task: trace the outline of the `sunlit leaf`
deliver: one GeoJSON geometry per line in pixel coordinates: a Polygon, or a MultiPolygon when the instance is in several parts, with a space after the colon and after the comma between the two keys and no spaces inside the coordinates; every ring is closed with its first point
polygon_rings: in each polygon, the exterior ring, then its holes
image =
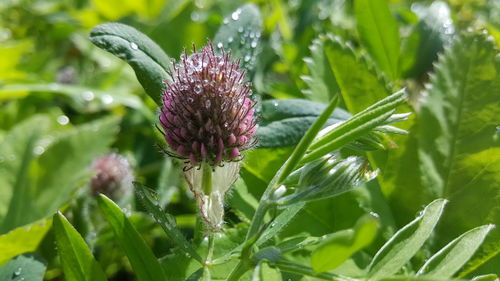
{"type": "Polygon", "coordinates": [[[22,255],[11,260],[6,264],[0,267],[0,280],[5,281],[42,281],[45,273],[46,267],[42,262],[32,257],[22,256],[22,255]]]}
{"type": "Polygon", "coordinates": [[[78,232],[67,220],[61,213],[56,213],[53,218],[53,224],[58,250],[60,257],[66,280],[71,281],[100,281],[107,280],[104,272],[93,256],[85,242],[78,232]]]}

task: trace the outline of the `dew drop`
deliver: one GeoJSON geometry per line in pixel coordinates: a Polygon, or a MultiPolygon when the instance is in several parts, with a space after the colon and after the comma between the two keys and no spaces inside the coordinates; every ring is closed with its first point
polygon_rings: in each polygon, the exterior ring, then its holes
{"type": "Polygon", "coordinates": [[[40,155],[44,153],[45,152],[45,148],[41,146],[35,146],[33,150],[33,153],[37,155],[40,155]]]}
{"type": "Polygon", "coordinates": [[[187,100],[189,103],[193,103],[194,102],[193,98],[189,97],[188,96],[187,100]]]}
{"type": "Polygon", "coordinates": [[[232,13],[231,18],[235,21],[237,21],[239,18],[241,11],[242,10],[238,9],[236,11],[232,13]]]}
{"type": "Polygon", "coordinates": [[[252,41],[251,43],[251,47],[254,48],[256,48],[257,44],[257,41],[252,41]]]}
{"type": "Polygon", "coordinates": [[[223,21],[224,24],[228,24],[229,23],[229,19],[227,18],[226,17],[223,21]]]}
{"type": "Polygon", "coordinates": [[[240,26],[238,29],[238,32],[241,33],[244,31],[244,28],[240,26]]]}
{"type": "Polygon", "coordinates": [[[113,97],[111,95],[107,94],[103,95],[101,99],[103,103],[108,105],[112,103],[113,103],[113,97]]]}
{"type": "Polygon", "coordinates": [[[94,93],[91,91],[84,91],[82,94],[83,99],[86,101],[92,101],[94,98],[94,93]]]}
{"type": "Polygon", "coordinates": [[[211,106],[211,102],[208,98],[205,102],[205,106],[208,110],[211,106]]]}
{"type": "Polygon", "coordinates": [[[130,44],[131,49],[136,50],[138,50],[138,45],[136,43],[132,42],[130,44]]]}
{"type": "Polygon", "coordinates": [[[221,42],[220,41],[217,45],[217,46],[219,49],[223,48],[223,43],[221,42]]]}
{"type": "Polygon", "coordinates": [[[22,269],[20,266],[14,273],[14,275],[19,276],[21,274],[22,270],[22,269]]]}
{"type": "Polygon", "coordinates": [[[233,38],[231,35],[229,38],[228,36],[228,42],[231,43],[232,43],[234,39],[233,38]]]}
{"type": "Polygon", "coordinates": [[[249,55],[245,55],[244,60],[245,62],[249,62],[251,58],[251,56],[249,55]]]}
{"type": "Polygon", "coordinates": [[[69,120],[68,116],[64,115],[61,115],[57,117],[56,121],[61,125],[67,125],[69,122],[69,120]]]}
{"type": "Polygon", "coordinates": [[[193,89],[195,93],[196,94],[200,94],[202,91],[202,89],[200,85],[195,85],[193,89]]]}

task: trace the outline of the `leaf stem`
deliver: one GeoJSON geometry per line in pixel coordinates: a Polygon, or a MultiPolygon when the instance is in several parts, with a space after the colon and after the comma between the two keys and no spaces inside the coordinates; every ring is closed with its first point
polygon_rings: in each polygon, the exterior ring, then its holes
{"type": "Polygon", "coordinates": [[[205,195],[210,195],[210,194],[212,190],[212,170],[211,166],[207,163],[203,163],[202,166],[203,171],[202,172],[202,189],[205,195]]]}

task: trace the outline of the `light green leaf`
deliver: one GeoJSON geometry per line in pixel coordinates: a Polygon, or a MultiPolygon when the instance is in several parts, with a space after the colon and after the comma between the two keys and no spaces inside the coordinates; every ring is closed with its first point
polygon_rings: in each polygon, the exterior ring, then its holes
{"type": "Polygon", "coordinates": [[[341,91],[340,92],[347,108],[352,114],[357,113],[391,94],[391,90],[387,87],[387,83],[377,70],[371,59],[356,52],[349,43],[347,43],[338,37],[330,38],[325,42],[325,52],[336,79],[341,91]]]}
{"type": "Polygon", "coordinates": [[[21,254],[35,251],[47,232],[50,228],[51,224],[50,220],[43,220],[26,226],[17,228],[5,234],[0,236],[0,266],[9,260],[16,256],[21,254]]]}
{"type": "Polygon", "coordinates": [[[497,275],[495,274],[486,274],[488,275],[483,275],[475,276],[475,277],[470,280],[472,281],[498,281],[499,279],[497,275]]]}
{"type": "Polygon", "coordinates": [[[255,267],[252,273],[252,276],[251,281],[277,280],[276,281],[282,280],[282,275],[281,277],[280,271],[275,268],[270,267],[267,262],[259,262],[255,267]]]}
{"type": "Polygon", "coordinates": [[[320,37],[320,38],[315,39],[309,48],[312,56],[304,59],[309,71],[309,75],[301,76],[301,79],[308,85],[308,89],[302,91],[309,99],[320,102],[327,103],[339,91],[339,87],[337,84],[335,76],[326,56],[324,48],[324,38],[320,37]]]}
{"type": "Polygon", "coordinates": [[[46,267],[42,262],[30,257],[23,256],[19,256],[11,260],[6,264],[0,267],[0,280],[5,281],[42,281],[45,273],[46,267]]]}
{"type": "Polygon", "coordinates": [[[226,51],[231,50],[232,57],[236,59],[241,59],[241,66],[248,71],[252,70],[254,66],[256,56],[259,51],[259,47],[262,25],[262,21],[259,9],[253,4],[247,4],[238,8],[229,15],[224,18],[223,24],[219,29],[213,40],[216,49],[218,50],[223,47],[226,51]]]}
{"type": "Polygon", "coordinates": [[[147,36],[130,26],[118,23],[105,23],[94,28],[90,34],[90,40],[97,46],[128,62],[134,70],[139,81],[148,95],[159,105],[161,102],[161,96],[163,88],[163,82],[168,78],[167,71],[169,64],[169,58],[158,45],[147,36]]]}
{"type": "MultiPolygon", "coordinates": [[[[431,78],[431,85],[421,105],[421,109],[417,119],[419,126],[417,132],[419,165],[422,183],[428,193],[436,197],[440,196],[450,199],[449,211],[443,220],[442,230],[439,231],[439,237],[445,241],[455,237],[466,230],[487,223],[500,224],[500,158],[500,146],[498,128],[500,121],[500,62],[498,58],[498,51],[485,35],[465,34],[456,39],[440,58],[436,66],[436,73],[431,78]],[[465,210],[475,210],[470,212],[465,210]]],[[[500,251],[499,235],[495,234],[496,239],[486,243],[484,248],[485,252],[480,251],[483,258],[470,267],[476,267],[497,255],[500,251]]]]}
{"type": "Polygon", "coordinates": [[[149,247],[142,238],[136,229],[131,223],[119,207],[103,194],[98,199],[98,204],[102,214],[108,222],[114,233],[115,239],[127,256],[134,271],[140,281],[163,281],[167,280],[166,276],[160,264],[149,247]]]}
{"type": "Polygon", "coordinates": [[[399,271],[416,253],[422,246],[431,234],[442,214],[445,205],[447,201],[443,199],[437,199],[429,204],[417,218],[399,230],[377,253],[373,259],[369,267],[369,275],[370,280],[378,280],[385,277],[388,277],[399,271]]]}
{"type": "Polygon", "coordinates": [[[419,275],[424,275],[427,277],[446,278],[450,278],[468,261],[483,242],[486,236],[494,226],[492,225],[485,225],[471,230],[463,234],[451,242],[439,251],[427,261],[417,273],[419,275]]]}
{"type": "Polygon", "coordinates": [[[376,236],[379,223],[377,219],[370,215],[365,215],[358,221],[354,229],[347,229],[328,235],[326,239],[313,250],[311,257],[312,268],[318,273],[328,271],[336,268],[344,262],[356,252],[371,244],[376,236]]]}
{"type": "Polygon", "coordinates": [[[399,32],[397,23],[391,14],[386,0],[356,0],[354,3],[355,14],[357,23],[357,28],[361,41],[371,55],[378,64],[380,68],[392,78],[395,79],[398,77],[398,60],[400,51],[399,40],[399,32]]]}
{"type": "Polygon", "coordinates": [[[140,184],[136,182],[134,184],[137,197],[138,201],[145,207],[148,212],[157,222],[162,228],[169,237],[174,242],[177,247],[188,255],[195,259],[201,263],[203,263],[202,259],[196,251],[176,227],[175,218],[171,215],[162,210],[159,204],[157,199],[153,198],[153,194],[140,184]]]}
{"type": "Polygon", "coordinates": [[[56,213],[53,218],[53,225],[59,254],[65,277],[69,281],[96,281],[107,280],[105,274],[100,266],[94,258],[91,253],[85,242],[78,232],[67,220],[61,213],[56,213]]]}

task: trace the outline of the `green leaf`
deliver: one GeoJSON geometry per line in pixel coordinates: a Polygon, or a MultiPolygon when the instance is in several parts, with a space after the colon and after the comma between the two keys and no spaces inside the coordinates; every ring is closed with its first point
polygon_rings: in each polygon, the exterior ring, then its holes
{"type": "Polygon", "coordinates": [[[0,233],[4,233],[29,222],[29,217],[31,209],[26,209],[25,204],[31,204],[30,183],[28,175],[34,155],[34,147],[36,142],[40,136],[49,126],[49,121],[47,117],[35,116],[14,127],[6,136],[0,146],[0,155],[6,155],[7,161],[0,162],[0,185],[2,188],[0,192],[5,193],[1,201],[6,200],[0,206],[0,217],[3,219],[0,225],[0,233]],[[5,210],[5,206],[9,207],[5,210]]]}
{"type": "Polygon", "coordinates": [[[263,244],[270,239],[276,236],[294,217],[300,210],[304,207],[305,203],[301,202],[296,204],[289,206],[283,211],[274,219],[269,227],[264,231],[255,244],[258,246],[263,244]]]}
{"type": "Polygon", "coordinates": [[[201,263],[203,263],[202,259],[196,251],[176,227],[175,218],[171,215],[162,210],[159,204],[157,199],[153,198],[153,194],[140,184],[136,182],[134,184],[137,197],[137,200],[145,207],[148,212],[156,221],[162,228],[169,237],[175,244],[181,250],[201,263]]]}
{"type": "Polygon", "coordinates": [[[97,46],[126,61],[134,70],[139,81],[148,95],[159,105],[161,104],[161,96],[163,88],[163,81],[167,79],[167,70],[169,66],[169,58],[158,45],[147,36],[130,26],[118,23],[106,23],[95,27],[90,34],[90,40],[97,46]]]}
{"type": "Polygon", "coordinates": [[[223,47],[226,50],[231,49],[232,57],[236,59],[241,59],[241,67],[251,72],[255,63],[255,58],[259,51],[259,47],[262,25],[262,21],[259,9],[253,4],[247,4],[238,8],[229,15],[224,18],[223,24],[219,29],[214,37],[213,42],[217,50],[223,47]]]}
{"type": "MultiPolygon", "coordinates": [[[[443,240],[450,240],[466,230],[486,223],[500,224],[500,145],[498,130],[500,122],[500,61],[498,57],[499,52],[491,41],[484,35],[464,34],[456,39],[440,58],[435,68],[436,73],[430,79],[431,85],[422,103],[417,119],[419,126],[417,132],[419,165],[422,183],[427,193],[436,197],[441,196],[450,199],[450,206],[439,232],[439,237],[443,240]],[[470,212],[465,210],[475,210],[470,212]]],[[[478,260],[474,268],[494,257],[500,252],[499,235],[495,233],[496,238],[486,243],[479,255],[487,258],[478,260]]]]}
{"type": "Polygon", "coordinates": [[[487,274],[485,275],[475,276],[475,277],[470,280],[472,281],[498,281],[499,279],[497,275],[495,274],[487,274]]]}
{"type": "MultiPolygon", "coordinates": [[[[73,195],[76,189],[82,182],[90,177],[88,168],[94,158],[105,153],[116,131],[119,119],[115,118],[106,118],[70,129],[44,136],[34,145],[27,146],[25,152],[17,154],[13,161],[5,162],[4,165],[0,164],[0,173],[5,173],[5,177],[0,178],[7,180],[2,185],[7,187],[7,190],[13,190],[13,196],[10,202],[9,210],[3,222],[0,232],[5,232],[16,227],[32,222],[51,215],[73,195]],[[33,151],[42,151],[41,155],[32,155],[24,168],[20,166],[19,158],[25,153],[33,153],[33,151]]],[[[45,118],[35,117],[13,128],[12,137],[16,136],[17,129],[22,129],[28,138],[31,134],[25,132],[35,132],[40,129],[48,126],[49,120],[45,118]]],[[[6,137],[1,149],[6,149],[8,156],[15,151],[8,150],[23,144],[25,137],[15,138],[6,137]]]]}
{"type": "Polygon", "coordinates": [[[98,199],[98,204],[102,214],[109,224],[113,231],[115,239],[127,256],[133,269],[139,280],[144,281],[162,281],[167,280],[166,276],[160,264],[149,247],[148,246],[120,208],[108,198],[101,194],[98,199]]]}
{"type": "Polygon", "coordinates": [[[394,79],[398,78],[398,60],[400,51],[399,40],[399,32],[397,23],[391,14],[386,0],[355,0],[354,7],[357,24],[357,28],[361,41],[371,55],[378,64],[380,68],[392,78],[394,79]]]}
{"type": "Polygon", "coordinates": [[[416,253],[422,246],[431,234],[440,218],[447,200],[442,199],[437,199],[429,204],[417,218],[399,230],[377,253],[373,259],[369,267],[369,275],[370,280],[378,280],[385,277],[388,277],[399,271],[416,253]]]}
{"type": "Polygon", "coordinates": [[[352,48],[350,44],[345,42],[337,36],[333,38],[328,38],[325,43],[325,52],[336,79],[341,91],[342,97],[347,108],[352,114],[357,113],[363,110],[369,106],[390,95],[391,91],[387,86],[388,84],[378,72],[371,59],[358,53],[352,48]]]}
{"type": "Polygon", "coordinates": [[[309,99],[320,102],[327,103],[339,91],[339,87],[332,69],[327,59],[324,48],[324,38],[320,37],[320,38],[315,39],[309,48],[311,53],[311,57],[305,58],[304,61],[306,64],[309,71],[309,75],[301,76],[301,79],[308,85],[308,89],[302,91],[309,99]]]}
{"type": "Polygon", "coordinates": [[[51,226],[50,220],[43,220],[26,226],[17,228],[5,234],[0,236],[0,266],[9,260],[16,256],[24,253],[33,252],[36,250],[47,232],[51,226]]]}
{"type": "MultiPolygon", "coordinates": [[[[262,102],[262,115],[261,123],[257,131],[257,135],[259,140],[258,148],[270,148],[290,146],[296,145],[304,135],[307,130],[328,105],[322,103],[309,101],[301,99],[287,99],[281,100],[267,100],[262,102]]],[[[335,109],[333,113],[327,120],[325,124],[330,125],[347,119],[351,116],[346,112],[340,109],[335,109]]]]}
{"type": "Polygon", "coordinates": [[[104,272],[92,255],[84,240],[77,231],[67,220],[62,214],[58,212],[53,216],[53,225],[59,254],[65,277],[69,281],[94,281],[107,280],[104,272]]]}
{"type": "Polygon", "coordinates": [[[282,277],[280,273],[277,269],[270,267],[267,262],[259,262],[255,267],[252,273],[252,276],[251,281],[277,280],[276,281],[282,280],[282,277]]]}
{"type": "Polygon", "coordinates": [[[311,257],[311,264],[315,272],[325,272],[336,268],[344,262],[356,252],[371,244],[376,236],[379,223],[377,219],[370,215],[365,215],[358,221],[354,229],[347,229],[328,235],[326,239],[313,250],[311,257]]]}
{"type": "Polygon", "coordinates": [[[45,274],[46,266],[41,262],[31,257],[23,256],[22,255],[11,260],[6,264],[0,267],[0,280],[5,281],[42,281],[45,274]]]}
{"type": "Polygon", "coordinates": [[[403,89],[386,98],[379,101],[363,110],[344,122],[337,126],[332,126],[329,128],[325,129],[324,133],[309,147],[309,151],[302,160],[303,164],[316,160],[340,148],[345,145],[362,137],[369,133],[372,130],[387,123],[395,109],[400,105],[404,103],[406,98],[405,90],[403,89]]]}
{"type": "Polygon", "coordinates": [[[486,236],[494,226],[492,225],[485,225],[471,230],[463,234],[451,242],[439,251],[427,261],[417,273],[419,275],[424,275],[427,277],[446,278],[450,278],[468,261],[483,242],[486,236]]]}

